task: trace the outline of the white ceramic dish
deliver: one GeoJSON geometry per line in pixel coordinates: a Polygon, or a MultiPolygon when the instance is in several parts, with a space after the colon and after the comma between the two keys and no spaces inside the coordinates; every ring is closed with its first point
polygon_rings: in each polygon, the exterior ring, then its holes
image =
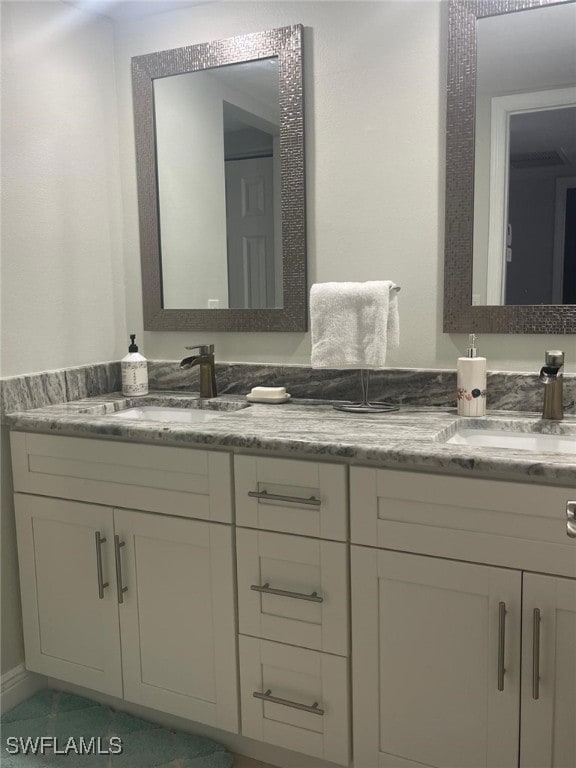
{"type": "Polygon", "coordinates": [[[288,402],[291,398],[291,395],[287,393],[284,397],[278,398],[277,397],[273,398],[262,398],[247,394],[246,397],[247,400],[252,403],[275,404],[279,404],[288,402]]]}

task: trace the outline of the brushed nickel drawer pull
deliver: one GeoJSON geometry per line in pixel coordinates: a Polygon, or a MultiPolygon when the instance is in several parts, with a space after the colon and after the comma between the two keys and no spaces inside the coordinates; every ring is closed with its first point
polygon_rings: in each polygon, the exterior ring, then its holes
{"type": "Polygon", "coordinates": [[[96,556],[97,571],[98,593],[99,599],[104,599],[104,589],[109,586],[109,583],[103,581],[103,576],[102,555],[101,546],[108,540],[104,537],[102,537],[100,531],[96,531],[95,534],[96,556]]]}
{"type": "Polygon", "coordinates": [[[498,641],[498,691],[504,691],[505,659],[505,634],[506,612],[506,604],[503,602],[499,602],[499,618],[498,641]]]}
{"type": "Polygon", "coordinates": [[[128,592],[128,586],[123,586],[122,567],[121,554],[120,549],[125,546],[125,542],[120,542],[120,537],[117,535],[114,536],[115,548],[116,578],[117,582],[117,589],[118,603],[123,604],[123,593],[128,592]]]}
{"type": "Polygon", "coordinates": [[[285,597],[319,603],[323,602],[324,598],[315,591],[312,593],[308,594],[296,592],[273,588],[272,589],[267,581],[264,585],[251,585],[250,589],[257,592],[285,597]]]}
{"type": "Polygon", "coordinates": [[[533,658],[532,681],[532,697],[535,701],[539,699],[540,673],[540,634],[541,614],[539,609],[535,608],[533,612],[533,658]]]}
{"type": "Polygon", "coordinates": [[[266,491],[256,492],[258,491],[249,491],[248,496],[259,499],[263,499],[273,501],[279,501],[303,504],[314,506],[321,506],[321,501],[314,496],[307,498],[292,496],[273,494],[266,491]]]}
{"type": "Polygon", "coordinates": [[[315,702],[311,705],[306,705],[302,704],[278,697],[272,695],[269,688],[265,693],[257,692],[253,692],[253,697],[266,701],[282,705],[299,710],[318,715],[324,715],[324,710],[320,708],[318,702],[315,702]]]}
{"type": "Polygon", "coordinates": [[[568,501],[566,507],[566,517],[567,515],[566,529],[567,535],[572,538],[576,538],[576,501],[568,501]]]}

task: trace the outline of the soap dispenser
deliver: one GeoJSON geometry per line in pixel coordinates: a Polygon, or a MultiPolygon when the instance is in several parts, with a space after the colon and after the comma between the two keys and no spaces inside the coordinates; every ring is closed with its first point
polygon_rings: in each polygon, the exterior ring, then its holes
{"type": "Polygon", "coordinates": [[[138,351],[138,347],[135,343],[135,334],[130,334],[131,343],[128,350],[128,354],[121,360],[122,394],[132,396],[139,396],[148,394],[148,380],[147,361],[138,351]]]}
{"type": "Polygon", "coordinates": [[[466,357],[458,357],[457,366],[457,403],[459,416],[472,417],[484,416],[486,412],[486,358],[477,356],[476,335],[470,334],[466,357]]]}

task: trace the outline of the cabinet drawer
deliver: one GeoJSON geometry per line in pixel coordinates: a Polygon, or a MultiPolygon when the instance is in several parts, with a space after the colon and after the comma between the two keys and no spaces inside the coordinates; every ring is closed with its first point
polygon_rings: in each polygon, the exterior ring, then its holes
{"type": "Polygon", "coordinates": [[[167,514],[225,522],[232,522],[231,454],[192,449],[16,432],[11,433],[14,491],[73,499],[112,506],[127,507],[167,514]]]}
{"type": "Polygon", "coordinates": [[[242,735],[342,765],[349,764],[349,717],[347,660],[341,657],[244,636],[240,637],[242,735]]]}
{"type": "Polygon", "coordinates": [[[241,633],[346,656],[348,649],[347,613],[348,609],[348,583],[346,545],[343,543],[237,528],[237,552],[239,627],[241,633]]]}
{"type": "Polygon", "coordinates": [[[346,466],[298,460],[265,458],[241,455],[235,457],[237,523],[244,526],[345,541],[347,537],[348,503],[346,466]]]}
{"type": "Polygon", "coordinates": [[[350,476],[351,520],[351,539],[353,543],[537,571],[576,577],[576,542],[566,535],[566,504],[576,497],[576,489],[499,481],[353,467],[350,476]]]}

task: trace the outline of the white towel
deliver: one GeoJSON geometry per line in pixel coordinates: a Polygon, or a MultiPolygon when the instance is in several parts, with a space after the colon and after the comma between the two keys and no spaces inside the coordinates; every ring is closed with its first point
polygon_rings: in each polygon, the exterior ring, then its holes
{"type": "Polygon", "coordinates": [[[378,369],[385,368],[387,348],[397,348],[399,344],[399,321],[396,285],[391,281],[370,281],[366,282],[331,282],[312,285],[310,293],[310,309],[312,344],[311,360],[312,368],[347,369],[378,369]]]}

